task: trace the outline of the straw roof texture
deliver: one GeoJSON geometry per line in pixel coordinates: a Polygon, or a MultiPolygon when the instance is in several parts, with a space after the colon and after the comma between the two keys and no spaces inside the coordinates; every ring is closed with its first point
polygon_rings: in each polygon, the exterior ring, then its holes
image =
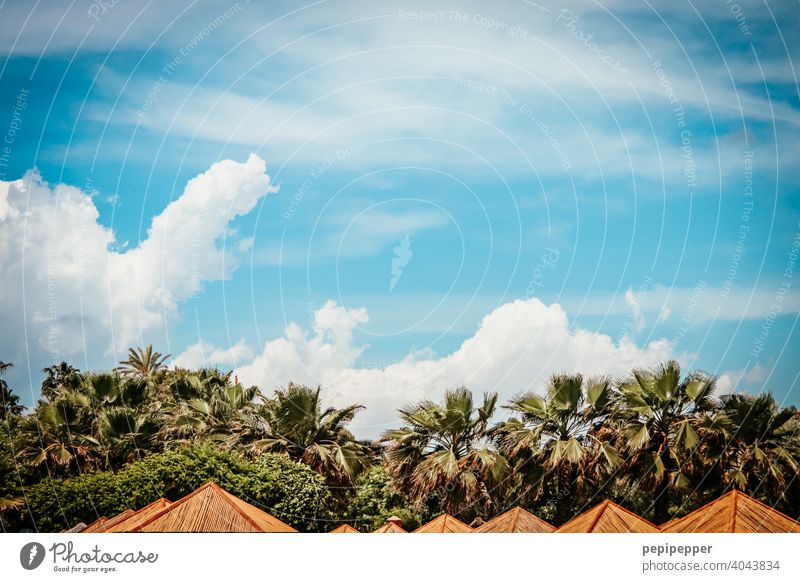
{"type": "Polygon", "coordinates": [[[278,533],[297,531],[273,516],[229,493],[215,484],[209,482],[188,495],[144,520],[127,531],[142,532],[221,532],[227,533],[238,532],[271,532],[278,533]]]}
{"type": "Polygon", "coordinates": [[[474,530],[475,533],[549,533],[555,531],[555,527],[520,507],[515,507],[495,517],[474,530]]]}
{"type": "Polygon", "coordinates": [[[129,532],[135,527],[164,510],[171,505],[171,502],[163,498],[160,498],[135,512],[127,518],[112,524],[107,523],[100,531],[107,533],[129,532]]]}
{"type": "Polygon", "coordinates": [[[371,533],[409,533],[399,525],[391,518],[388,520],[380,527],[371,533]]]}
{"type": "Polygon", "coordinates": [[[108,517],[103,516],[92,522],[82,530],[82,533],[93,533],[100,529],[108,520],[108,517]]]}
{"type": "Polygon", "coordinates": [[[357,529],[347,524],[343,524],[327,533],[361,533],[357,529]]]}
{"type": "Polygon", "coordinates": [[[732,490],[710,503],[681,518],[671,520],[661,527],[662,531],[672,533],[800,533],[800,523],[767,505],[739,491],[732,490]]]}
{"type": "Polygon", "coordinates": [[[111,518],[106,521],[95,530],[95,533],[100,533],[105,532],[111,527],[113,527],[122,522],[123,522],[133,516],[136,512],[130,509],[127,509],[119,514],[111,518]]]}
{"type": "Polygon", "coordinates": [[[654,533],[659,531],[656,526],[643,518],[616,504],[609,500],[605,500],[594,507],[579,515],[557,529],[555,533],[654,533]]]}
{"type": "Polygon", "coordinates": [[[473,531],[471,527],[452,516],[448,514],[443,514],[438,517],[423,525],[416,529],[411,533],[469,533],[473,531]]]}

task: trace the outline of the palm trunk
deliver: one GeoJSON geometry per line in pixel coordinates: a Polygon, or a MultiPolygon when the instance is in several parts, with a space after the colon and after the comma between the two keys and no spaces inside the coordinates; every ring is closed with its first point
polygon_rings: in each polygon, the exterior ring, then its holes
{"type": "Polygon", "coordinates": [[[660,525],[669,520],[669,509],[670,505],[669,492],[669,480],[665,477],[659,484],[656,489],[654,496],[654,521],[656,525],[660,525]]]}
{"type": "Polygon", "coordinates": [[[664,465],[664,473],[654,492],[653,506],[654,508],[654,523],[659,526],[669,520],[670,494],[670,482],[669,478],[671,459],[668,447],[664,446],[661,453],[661,460],[664,465]]]}
{"type": "Polygon", "coordinates": [[[569,463],[563,463],[559,469],[558,474],[558,488],[556,492],[556,520],[559,525],[566,523],[572,517],[571,510],[571,493],[573,485],[573,466],[569,463]]]}

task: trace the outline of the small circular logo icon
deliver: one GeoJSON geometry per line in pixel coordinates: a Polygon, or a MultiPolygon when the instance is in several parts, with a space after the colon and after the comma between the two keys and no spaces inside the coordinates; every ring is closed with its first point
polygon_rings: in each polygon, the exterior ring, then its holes
{"type": "Polygon", "coordinates": [[[37,542],[30,542],[23,546],[20,552],[20,562],[23,568],[27,570],[33,570],[40,566],[45,557],[45,549],[43,545],[37,542]]]}

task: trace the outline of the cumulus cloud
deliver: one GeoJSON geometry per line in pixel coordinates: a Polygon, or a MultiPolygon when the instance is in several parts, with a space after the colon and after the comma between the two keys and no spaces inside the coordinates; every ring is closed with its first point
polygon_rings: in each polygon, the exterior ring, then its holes
{"type": "Polygon", "coordinates": [[[717,395],[731,394],[744,391],[747,392],[760,392],[763,388],[763,384],[769,375],[769,370],[761,364],[758,364],[749,370],[744,369],[734,370],[727,370],[722,373],[717,380],[717,395]]]}
{"type": "Polygon", "coordinates": [[[369,320],[365,309],[347,309],[330,300],[315,313],[313,330],[309,332],[294,323],[287,325],[283,336],[267,342],[262,352],[250,362],[235,370],[242,383],[259,385],[265,391],[292,381],[324,386],[329,399],[337,404],[357,402],[365,405],[368,409],[357,418],[355,428],[360,435],[374,436],[396,419],[396,409],[405,403],[423,398],[440,398],[442,390],[463,384],[476,391],[498,391],[504,399],[525,389],[540,389],[549,374],[559,371],[579,371],[588,375],[603,374],[622,375],[634,367],[654,365],[672,356],[669,340],[661,339],[640,347],[628,337],[615,342],[610,336],[570,326],[566,312],[558,304],[546,305],[536,298],[505,303],[484,317],[475,333],[450,355],[436,357],[427,352],[412,353],[399,361],[374,366],[358,361],[367,347],[354,342],[353,330],[369,320]]]}
{"type": "Polygon", "coordinates": [[[356,346],[353,339],[353,331],[357,325],[366,323],[369,318],[365,309],[345,309],[333,301],[328,301],[314,313],[313,329],[310,333],[294,322],[285,327],[284,336],[267,342],[260,355],[236,370],[242,382],[256,384],[265,389],[293,381],[310,384],[323,383],[327,386],[332,375],[353,368],[366,346],[356,346]]]}
{"type": "Polygon", "coordinates": [[[218,367],[222,368],[235,366],[245,361],[254,358],[256,352],[250,347],[243,338],[236,343],[227,348],[218,348],[205,341],[201,340],[187,348],[173,360],[172,366],[178,368],[194,369],[210,367],[218,367]]]}
{"type": "Polygon", "coordinates": [[[178,304],[201,290],[204,282],[229,278],[238,264],[236,254],[223,245],[230,221],[251,211],[262,197],[277,190],[266,173],[265,161],[253,154],[243,163],[227,160],[213,164],[210,169],[189,181],[183,193],[153,219],[146,238],[137,246],[123,251],[112,230],[99,223],[99,213],[90,194],[70,185],[48,185],[36,171],[31,171],[18,181],[0,182],[0,269],[4,274],[4,283],[0,288],[0,327],[16,333],[0,335],[0,349],[6,359],[31,362],[34,368],[51,361],[97,352],[113,355],[140,341],[143,336],[161,329],[167,318],[176,313],[178,304]]]}

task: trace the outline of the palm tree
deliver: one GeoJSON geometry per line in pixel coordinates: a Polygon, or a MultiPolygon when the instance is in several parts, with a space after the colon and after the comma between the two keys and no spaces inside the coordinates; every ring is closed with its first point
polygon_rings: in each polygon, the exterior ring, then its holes
{"type": "Polygon", "coordinates": [[[438,498],[446,512],[455,513],[472,504],[479,504],[487,507],[492,505],[491,490],[500,484],[509,467],[506,459],[492,445],[489,433],[489,422],[495,411],[497,399],[497,393],[484,394],[481,406],[474,408],[472,392],[463,387],[446,391],[443,404],[426,400],[399,410],[405,426],[385,432],[380,441],[388,443],[385,462],[390,473],[415,502],[421,504],[438,498]]]}
{"type": "Polygon", "coordinates": [[[43,402],[38,405],[34,414],[24,420],[20,428],[23,445],[21,456],[27,460],[31,466],[38,467],[44,465],[56,472],[68,472],[72,469],[84,470],[96,465],[99,443],[92,433],[92,428],[87,413],[89,402],[85,396],[75,393],[63,397],[56,403],[43,402]]]}
{"type": "Polygon", "coordinates": [[[153,345],[149,345],[144,348],[139,347],[135,348],[129,348],[127,359],[120,362],[117,369],[123,376],[141,376],[148,377],[167,367],[163,364],[171,355],[163,355],[153,349],[153,345]]]}
{"type": "Polygon", "coordinates": [[[259,393],[256,387],[245,388],[240,384],[218,384],[207,379],[196,384],[199,389],[195,396],[188,399],[179,401],[165,408],[167,421],[163,429],[170,439],[187,442],[210,439],[228,446],[239,446],[254,439],[253,432],[258,424],[254,400],[259,393]]]}
{"type": "Polygon", "coordinates": [[[17,416],[25,409],[19,403],[19,396],[13,393],[6,382],[2,377],[3,372],[13,366],[13,364],[0,361],[0,421],[4,421],[11,416],[17,416]]]}
{"type": "Polygon", "coordinates": [[[355,404],[341,409],[330,407],[323,410],[319,387],[315,389],[291,383],[285,388],[277,389],[273,398],[265,399],[258,413],[264,422],[265,435],[252,445],[257,450],[287,453],[291,459],[305,463],[325,476],[331,484],[352,484],[359,475],[371,465],[371,448],[358,442],[346,427],[353,419],[356,413],[365,407],[355,404]]]}
{"type": "Polygon", "coordinates": [[[716,387],[715,378],[698,371],[682,379],[679,363],[670,361],[653,370],[635,370],[630,377],[619,384],[616,402],[616,414],[620,423],[620,438],[630,455],[627,471],[629,477],[652,491],[653,522],[660,524],[669,518],[671,487],[681,488],[688,485],[690,471],[694,464],[700,463],[698,446],[700,439],[697,430],[701,424],[707,424],[707,416],[716,407],[712,397],[716,387]]]}
{"type": "Polygon", "coordinates": [[[82,374],[79,385],[70,392],[80,394],[88,398],[88,405],[96,415],[108,407],[121,406],[137,407],[146,403],[148,395],[148,384],[145,379],[136,377],[122,377],[115,372],[102,372],[100,373],[86,373],[82,374]]]}
{"type": "Polygon", "coordinates": [[[719,438],[711,440],[706,452],[710,460],[718,463],[723,472],[722,481],[725,488],[736,488],[754,495],[769,494],[771,499],[782,496],[786,489],[787,477],[795,477],[800,469],[800,444],[794,423],[797,411],[794,407],[782,408],[771,393],[762,393],[757,395],[745,394],[729,394],[721,397],[721,408],[718,414],[706,420],[703,426],[710,426],[719,429],[719,438]]]}
{"type": "Polygon", "coordinates": [[[159,441],[158,437],[161,426],[158,417],[138,412],[134,409],[123,407],[114,407],[103,412],[100,417],[98,439],[104,455],[106,467],[112,469],[119,468],[125,464],[140,457],[143,452],[152,452],[159,449],[159,441]]]}
{"type": "Polygon", "coordinates": [[[63,361],[59,364],[44,368],[42,371],[47,375],[41,386],[41,396],[49,400],[55,400],[62,391],[73,389],[77,387],[80,381],[80,370],[63,361]]]}
{"type": "Polygon", "coordinates": [[[18,509],[24,506],[25,502],[24,497],[11,495],[5,495],[0,497],[0,515],[6,512],[18,509]]]}
{"type": "Polygon", "coordinates": [[[175,369],[168,372],[164,378],[158,395],[160,400],[187,401],[193,398],[202,398],[211,394],[217,389],[231,384],[231,372],[224,373],[215,368],[203,368],[198,370],[175,369]]]}
{"type": "MultiPolygon", "coordinates": [[[[14,452],[14,442],[16,435],[15,425],[10,421],[19,419],[18,415],[22,411],[22,407],[17,404],[19,398],[11,392],[5,381],[0,376],[0,430],[0,518],[7,512],[18,509],[24,505],[24,498],[19,495],[19,473],[16,466],[16,460],[14,452]]],[[[12,366],[12,364],[0,361],[0,374],[12,366]]],[[[5,526],[0,519],[0,528],[5,526]]]]}
{"type": "Polygon", "coordinates": [[[619,454],[612,444],[599,437],[597,429],[609,415],[611,398],[610,380],[604,378],[587,380],[580,375],[555,374],[548,379],[544,397],[529,392],[512,400],[508,408],[520,416],[499,425],[494,431],[508,457],[517,460],[517,470],[524,475],[543,467],[544,471],[532,484],[537,497],[549,483],[556,493],[556,521],[564,524],[570,517],[570,507],[575,499],[575,493],[584,483],[586,472],[578,470],[583,466],[587,471],[601,467],[613,470],[620,462],[619,454]]]}

